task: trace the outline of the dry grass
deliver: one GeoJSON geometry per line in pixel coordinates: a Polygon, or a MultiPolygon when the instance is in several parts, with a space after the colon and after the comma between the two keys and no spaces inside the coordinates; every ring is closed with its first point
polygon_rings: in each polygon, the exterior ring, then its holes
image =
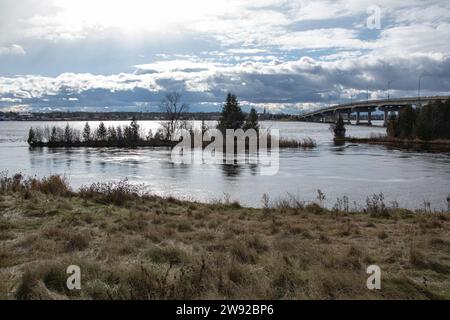
{"type": "Polygon", "coordinates": [[[4,182],[0,197],[0,299],[253,299],[450,299],[450,213],[413,212],[385,206],[381,194],[369,198],[365,212],[351,212],[344,203],[345,210],[327,210],[316,204],[305,204],[292,197],[271,205],[267,198],[263,209],[244,208],[230,202],[203,204],[148,196],[123,184],[118,191],[112,186],[86,188],[82,193],[73,193],[67,188],[55,188],[47,183],[58,185],[59,179],[50,178],[35,186],[12,179],[4,182]],[[382,291],[369,291],[366,287],[366,266],[378,264],[382,270],[382,291]],[[66,268],[70,265],[79,265],[82,272],[82,291],[68,291],[65,286],[67,277],[66,268]]]}
{"type": "Polygon", "coordinates": [[[317,146],[316,142],[312,139],[308,137],[301,140],[289,138],[280,138],[279,141],[279,147],[282,148],[314,148],[317,146]]]}

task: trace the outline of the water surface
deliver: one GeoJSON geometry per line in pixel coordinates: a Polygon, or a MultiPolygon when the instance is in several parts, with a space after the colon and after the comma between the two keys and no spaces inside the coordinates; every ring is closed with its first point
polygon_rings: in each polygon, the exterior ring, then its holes
{"type": "MultiPolygon", "coordinates": [[[[272,200],[290,195],[306,201],[315,200],[318,188],[326,194],[326,205],[332,206],[339,197],[348,196],[351,201],[363,206],[368,195],[383,192],[388,202],[397,201],[402,207],[415,208],[423,207],[424,201],[430,202],[433,208],[440,209],[447,208],[446,198],[450,193],[450,153],[423,153],[401,150],[390,150],[383,146],[353,144],[342,147],[334,146],[328,125],[316,123],[278,122],[264,122],[261,126],[279,129],[282,136],[300,138],[311,137],[317,141],[318,148],[310,150],[299,150],[285,149],[280,151],[280,165],[278,174],[271,176],[261,176],[257,166],[247,165],[242,166],[195,163],[188,165],[178,165],[171,162],[170,151],[164,148],[117,149],[113,148],[30,149],[25,141],[30,126],[50,126],[55,124],[64,128],[66,122],[0,122],[0,171],[7,171],[11,174],[18,172],[41,177],[53,174],[64,174],[74,188],[94,182],[127,179],[133,182],[142,183],[152,192],[166,196],[170,195],[186,199],[213,201],[228,197],[249,206],[260,206],[262,194],[267,193],[272,200]]],[[[383,134],[386,129],[378,127],[348,126],[348,135],[366,137],[372,134],[383,134]]],[[[139,123],[146,132],[151,128],[154,132],[160,125],[155,121],[143,121],[139,123]]],[[[84,122],[71,122],[72,126],[82,129],[84,122]]],[[[124,122],[106,122],[107,126],[128,123],[124,122]]],[[[99,122],[91,122],[91,127],[95,128],[99,122]]]]}

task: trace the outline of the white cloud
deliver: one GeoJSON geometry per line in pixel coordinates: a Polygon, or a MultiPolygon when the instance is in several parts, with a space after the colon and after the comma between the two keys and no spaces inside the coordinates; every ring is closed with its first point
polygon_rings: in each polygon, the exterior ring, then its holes
{"type": "Polygon", "coordinates": [[[65,73],[54,78],[37,76],[0,77],[0,97],[14,99],[20,104],[47,101],[43,105],[67,104],[82,106],[87,103],[100,106],[101,104],[140,103],[159,98],[159,94],[166,91],[181,90],[193,103],[210,102],[221,102],[226,92],[231,91],[237,93],[240,98],[248,104],[264,105],[273,110],[283,109],[298,110],[324,104],[329,101],[340,102],[348,100],[350,93],[365,97],[366,88],[370,88],[372,97],[384,97],[387,79],[396,79],[395,83],[392,87],[392,95],[415,95],[418,77],[425,69],[433,76],[423,83],[424,92],[434,86],[434,92],[447,92],[450,84],[450,57],[419,55],[385,59],[372,54],[358,57],[350,56],[341,60],[320,60],[308,57],[286,61],[249,61],[237,64],[216,64],[177,60],[160,62],[137,67],[140,72],[104,76],[100,75],[65,73]]]}
{"type": "Polygon", "coordinates": [[[252,48],[254,49],[248,48],[243,48],[239,49],[230,49],[226,51],[233,54],[253,54],[264,53],[268,51],[266,49],[262,49],[252,48]]]}
{"type": "Polygon", "coordinates": [[[0,98],[0,102],[9,103],[18,103],[22,102],[22,100],[17,98],[0,98]]]}
{"type": "Polygon", "coordinates": [[[62,100],[73,105],[87,103],[89,99],[106,103],[141,102],[165,90],[184,90],[194,102],[221,102],[225,91],[234,91],[249,103],[259,104],[264,103],[273,108],[298,108],[346,99],[350,92],[362,93],[369,86],[372,96],[383,96],[387,81],[396,78],[393,94],[413,94],[419,75],[426,72],[434,76],[424,80],[424,90],[437,93],[447,90],[450,80],[450,3],[438,0],[423,1],[419,0],[230,0],[168,0],[156,3],[144,0],[55,0],[31,1],[0,0],[0,55],[9,57],[0,62],[0,71],[9,76],[0,78],[0,104],[51,103],[62,100]],[[366,28],[367,8],[377,4],[381,9],[382,30],[370,30],[366,28]],[[41,61],[47,61],[40,69],[41,61]]]}
{"type": "Polygon", "coordinates": [[[22,46],[15,44],[13,44],[9,46],[0,47],[0,55],[8,55],[21,56],[25,56],[26,54],[26,52],[22,46]]]}
{"type": "Polygon", "coordinates": [[[391,14],[394,19],[396,24],[409,25],[413,24],[430,23],[434,23],[438,24],[444,22],[449,21],[450,13],[450,6],[444,1],[424,1],[421,3],[417,3],[411,6],[406,6],[397,10],[391,10],[391,14]]]}
{"type": "Polygon", "coordinates": [[[450,42],[444,39],[448,39],[450,35],[450,22],[444,22],[435,25],[429,24],[418,24],[407,26],[397,26],[382,31],[379,40],[374,42],[373,46],[379,54],[388,55],[392,54],[397,55],[417,53],[437,53],[450,54],[450,42]]]}
{"type": "Polygon", "coordinates": [[[363,49],[371,46],[368,42],[358,39],[358,32],[354,30],[339,28],[330,28],[328,29],[317,29],[299,32],[293,32],[284,34],[272,40],[272,43],[280,46],[284,49],[313,49],[336,48],[346,48],[363,49]]]}
{"type": "Polygon", "coordinates": [[[159,61],[154,63],[148,64],[139,65],[133,66],[137,69],[136,74],[157,73],[163,73],[184,72],[188,73],[204,71],[212,69],[216,67],[216,64],[213,63],[184,60],[169,60],[165,61],[159,61]]]}

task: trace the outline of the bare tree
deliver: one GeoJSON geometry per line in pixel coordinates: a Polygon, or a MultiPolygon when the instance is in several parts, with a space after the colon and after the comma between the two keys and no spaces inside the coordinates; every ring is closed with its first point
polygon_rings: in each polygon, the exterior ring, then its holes
{"type": "Polygon", "coordinates": [[[181,94],[174,92],[166,95],[160,106],[161,111],[166,114],[166,121],[161,123],[166,139],[170,140],[175,137],[177,132],[183,125],[184,120],[183,117],[187,113],[189,108],[187,104],[181,101],[181,94]]]}

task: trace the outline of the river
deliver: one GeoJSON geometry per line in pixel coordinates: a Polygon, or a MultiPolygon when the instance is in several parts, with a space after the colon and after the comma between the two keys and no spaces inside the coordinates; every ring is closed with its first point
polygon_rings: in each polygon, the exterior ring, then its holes
{"type": "MultiPolygon", "coordinates": [[[[317,148],[309,150],[284,149],[280,151],[279,172],[272,176],[263,176],[250,164],[241,166],[198,163],[187,165],[178,165],[171,162],[170,151],[163,148],[114,149],[108,148],[99,149],[83,148],[59,149],[30,149],[25,141],[30,127],[57,125],[64,128],[66,122],[0,122],[0,171],[12,174],[20,172],[26,175],[42,177],[54,174],[65,175],[72,187],[76,188],[94,182],[127,179],[131,182],[144,184],[150,192],[164,196],[173,196],[184,199],[204,201],[215,201],[227,198],[238,201],[243,205],[260,207],[262,195],[266,193],[272,201],[290,196],[306,201],[315,201],[318,188],[325,194],[325,204],[331,207],[339,197],[348,196],[351,206],[365,206],[366,197],[381,192],[385,195],[386,203],[396,201],[400,206],[414,209],[423,207],[425,202],[429,202],[432,208],[439,210],[448,208],[446,199],[450,192],[450,153],[425,153],[401,150],[391,150],[383,146],[353,144],[342,147],[335,146],[332,141],[332,135],[327,124],[288,122],[263,122],[262,127],[279,129],[281,136],[300,138],[310,137],[318,143],[317,148]]],[[[347,126],[348,136],[367,137],[373,134],[383,134],[386,129],[379,127],[347,126]]],[[[141,121],[140,126],[146,131],[151,128],[155,131],[159,125],[157,121],[141,121]]],[[[71,122],[72,126],[81,129],[85,122],[71,122]]],[[[127,122],[105,122],[106,126],[122,124],[127,122]]],[[[99,122],[91,122],[91,127],[95,128],[99,122]]]]}

